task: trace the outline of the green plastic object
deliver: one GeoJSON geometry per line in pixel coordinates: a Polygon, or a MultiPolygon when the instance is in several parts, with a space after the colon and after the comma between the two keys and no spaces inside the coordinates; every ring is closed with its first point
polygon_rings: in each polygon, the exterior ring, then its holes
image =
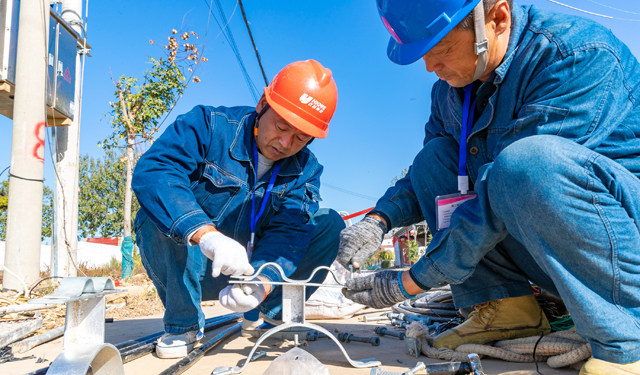
{"type": "Polygon", "coordinates": [[[121,246],[122,260],[122,280],[130,279],[132,274],[133,266],[133,249],[134,245],[131,236],[125,237],[121,246]]]}

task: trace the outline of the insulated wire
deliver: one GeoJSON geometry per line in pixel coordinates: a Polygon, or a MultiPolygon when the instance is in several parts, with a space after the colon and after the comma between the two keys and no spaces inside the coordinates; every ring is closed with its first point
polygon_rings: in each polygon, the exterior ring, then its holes
{"type": "Polygon", "coordinates": [[[266,86],[269,86],[268,81],[262,64],[260,55],[256,46],[246,15],[242,2],[242,0],[238,0],[245,24],[249,35],[253,46],[255,51],[256,57],[261,70],[264,81],[266,86]]]}
{"type": "Polygon", "coordinates": [[[358,197],[369,200],[376,201],[376,203],[379,199],[380,198],[376,198],[362,194],[347,190],[325,182],[323,182],[322,185],[346,194],[352,195],[358,197]]]}
{"type": "MultiPolygon", "coordinates": [[[[259,98],[258,91],[247,71],[242,58],[233,38],[233,35],[230,29],[224,33],[225,39],[226,39],[234,54],[239,65],[245,81],[254,100],[257,104],[259,98]]],[[[226,21],[226,17],[223,10],[219,0],[216,0],[216,6],[219,10],[222,21],[226,21]]],[[[214,13],[213,17],[215,21],[221,28],[220,23],[214,13]]],[[[210,14],[214,10],[209,7],[209,8],[210,14]]],[[[231,20],[227,21],[227,23],[231,20]]]]}
{"type": "Polygon", "coordinates": [[[608,5],[599,3],[595,1],[591,0],[584,0],[590,2],[603,7],[629,14],[640,15],[640,13],[634,12],[629,11],[612,7],[608,5]]]}
{"type": "MultiPolygon", "coordinates": [[[[255,102],[257,103],[260,96],[258,91],[256,87],[248,73],[236,43],[231,29],[230,28],[226,31],[231,42],[231,46],[235,54],[243,72],[243,74],[248,85],[255,102]]],[[[227,20],[222,6],[220,0],[215,0],[222,19],[223,21],[227,20]]]]}
{"type": "MultiPolygon", "coordinates": [[[[69,239],[67,236],[66,212],[68,203],[64,193],[64,189],[61,189],[62,199],[62,224],[64,237],[65,247],[72,264],[77,271],[84,276],[86,276],[76,263],[71,252],[69,239]]],[[[89,0],[85,0],[85,19],[82,26],[83,32],[83,55],[80,80],[79,105],[79,113],[81,108],[85,58],[86,56],[86,45],[88,22],[88,4],[89,0]]],[[[55,134],[51,135],[45,130],[45,134],[47,138],[48,142],[54,174],[60,186],[63,187],[64,185],[58,173],[54,160],[57,160],[58,149],[57,148],[57,138],[55,134]],[[52,139],[56,139],[55,152],[55,157],[52,145],[52,139]]],[[[55,209],[56,205],[52,198],[52,218],[54,224],[57,216],[55,209]]],[[[54,134],[56,125],[55,110],[52,110],[53,116],[53,126],[50,132],[54,134]]],[[[57,236],[54,236],[54,232],[52,229],[52,239],[58,240],[57,236]]],[[[45,30],[45,48],[47,47],[46,34],[45,30]]],[[[78,118],[78,127],[80,124],[80,115],[78,118]]],[[[46,117],[46,105],[45,103],[45,119],[46,117]]],[[[52,242],[52,249],[56,244],[52,242]]],[[[44,9],[41,10],[44,18],[44,9]]],[[[46,75],[48,75],[48,69],[46,69],[46,75]]],[[[45,21],[42,26],[46,25],[45,21]]],[[[48,50],[44,53],[48,54],[48,50]]],[[[74,178],[78,178],[77,174],[74,178]]],[[[53,187],[55,188],[57,192],[57,187],[53,187]]]]}
{"type": "Polygon", "coordinates": [[[566,4],[553,0],[546,0],[548,1],[568,8],[581,12],[592,15],[610,19],[622,20],[627,21],[640,22],[640,19],[631,19],[619,18],[601,14],[588,11],[575,7],[566,4]]]}

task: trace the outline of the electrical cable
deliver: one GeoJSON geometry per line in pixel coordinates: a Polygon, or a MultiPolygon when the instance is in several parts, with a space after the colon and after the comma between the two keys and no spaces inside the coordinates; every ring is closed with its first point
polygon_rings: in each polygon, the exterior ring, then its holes
{"type": "MultiPolygon", "coordinates": [[[[213,15],[214,19],[219,26],[226,32],[223,33],[226,39],[234,54],[239,65],[245,81],[254,100],[257,104],[259,98],[259,94],[257,89],[247,71],[240,53],[235,42],[233,35],[230,29],[223,29],[214,13],[210,6],[209,10],[213,15]]],[[[222,21],[228,22],[225,15],[219,0],[216,0],[216,6],[220,15],[222,21]]]]}
{"type": "Polygon", "coordinates": [[[10,166],[6,167],[3,171],[2,169],[2,172],[0,172],[0,176],[11,167],[10,166]]]}
{"type": "Polygon", "coordinates": [[[594,4],[607,8],[625,13],[637,15],[640,15],[640,13],[634,12],[629,11],[612,7],[608,5],[599,3],[595,1],[591,0],[584,0],[594,4]]]}
{"type": "Polygon", "coordinates": [[[265,86],[268,86],[268,82],[261,60],[260,55],[257,48],[250,28],[249,23],[246,16],[242,2],[242,0],[238,0],[243,18],[254,49],[258,63],[260,67],[265,84],[265,86]]]}
{"type": "Polygon", "coordinates": [[[546,0],[548,1],[568,8],[581,12],[592,15],[610,19],[623,20],[625,21],[640,22],[640,19],[629,19],[614,17],[588,11],[575,7],[559,2],[555,0],[546,0]]]}
{"type": "Polygon", "coordinates": [[[365,199],[370,200],[377,202],[380,198],[376,198],[362,194],[344,189],[328,183],[324,182],[321,185],[341,192],[347,194],[351,195],[365,199]]]}
{"type": "MultiPolygon", "coordinates": [[[[51,127],[52,136],[45,129],[45,135],[48,141],[48,145],[53,165],[53,170],[57,181],[61,188],[60,190],[62,197],[62,225],[64,237],[65,248],[67,252],[69,260],[78,273],[86,277],[86,275],[78,266],[72,254],[71,244],[67,235],[67,231],[66,212],[68,204],[64,191],[64,184],[58,173],[57,167],[53,161],[58,159],[54,155],[54,151],[52,147],[52,138],[56,138],[55,155],[58,155],[57,135],[54,133],[56,128],[55,109],[52,113],[53,127],[51,127]]],[[[85,19],[81,27],[83,31],[83,53],[80,82],[79,103],[79,112],[81,111],[82,93],[84,74],[84,70],[86,54],[88,21],[88,4],[89,0],[85,0],[85,19]]],[[[58,238],[52,230],[52,242],[52,250],[57,244],[58,238]]],[[[52,203],[52,214],[55,230],[56,205],[52,203]]],[[[45,39],[45,49],[48,44],[45,39]]],[[[80,115],[77,122],[80,125],[80,115]]],[[[48,77],[48,68],[45,73],[48,77]]],[[[45,104],[45,119],[46,117],[46,106],[45,104]]],[[[78,178],[77,173],[74,178],[78,178]]],[[[55,187],[57,192],[57,187],[55,187]]],[[[43,15],[44,18],[44,10],[43,15]]]]}

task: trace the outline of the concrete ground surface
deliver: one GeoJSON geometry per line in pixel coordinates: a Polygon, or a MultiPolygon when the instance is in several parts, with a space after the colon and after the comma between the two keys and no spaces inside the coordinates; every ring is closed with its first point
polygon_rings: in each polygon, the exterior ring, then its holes
{"type": "MultiPolygon", "coordinates": [[[[343,344],[352,359],[359,360],[373,357],[382,362],[382,369],[388,371],[404,372],[413,367],[418,360],[427,363],[438,363],[443,361],[432,360],[422,355],[417,359],[405,354],[404,342],[395,338],[382,337],[380,346],[374,347],[369,344],[357,343],[343,344]]],[[[216,366],[241,366],[257,339],[251,338],[244,338],[237,334],[210,351],[183,374],[190,375],[209,375],[216,366]]],[[[151,334],[163,330],[162,314],[134,319],[120,320],[106,324],[106,342],[116,344],[151,334]]],[[[351,367],[335,343],[327,339],[321,339],[301,348],[314,356],[328,368],[333,375],[350,374],[368,375],[371,369],[359,369],[351,367]]],[[[62,350],[62,337],[17,356],[22,357],[33,355],[47,359],[46,363],[36,363],[36,359],[0,364],[0,375],[15,375],[28,373],[49,365],[62,350]]],[[[310,321],[332,331],[347,332],[362,336],[374,336],[374,328],[385,324],[381,322],[371,322],[365,323],[358,321],[357,316],[347,320],[326,320],[310,321]]],[[[124,365],[125,375],[150,375],[159,374],[178,360],[161,360],[152,353],[124,365]]],[[[486,375],[537,375],[534,363],[512,363],[495,359],[483,358],[482,362],[486,375]]],[[[277,340],[267,339],[258,350],[267,350],[267,356],[249,364],[242,374],[253,375],[263,374],[272,361],[277,357],[287,352],[291,347],[279,348],[273,345],[277,340]]],[[[542,363],[538,366],[543,375],[577,375],[578,371],[571,369],[553,369],[542,363]]],[[[203,308],[207,318],[227,314],[231,312],[217,305],[203,308]]],[[[378,310],[368,309],[358,315],[377,315],[390,310],[378,310]]],[[[203,343],[212,338],[228,326],[207,333],[203,343]]],[[[424,369],[417,374],[425,374],[424,369]]]]}

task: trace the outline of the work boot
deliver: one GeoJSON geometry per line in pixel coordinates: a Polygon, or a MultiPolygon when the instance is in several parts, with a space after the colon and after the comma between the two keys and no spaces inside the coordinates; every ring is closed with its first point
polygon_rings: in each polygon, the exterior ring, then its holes
{"type": "Polygon", "coordinates": [[[504,299],[482,303],[475,306],[475,311],[471,312],[467,320],[462,324],[440,334],[433,339],[433,347],[454,349],[463,344],[483,344],[494,341],[533,336],[539,336],[542,332],[547,335],[551,329],[547,319],[534,296],[527,296],[504,299]]]}
{"type": "Polygon", "coordinates": [[[627,364],[619,364],[596,359],[592,357],[585,364],[580,371],[580,375],[640,375],[640,361],[627,364]]]}
{"type": "Polygon", "coordinates": [[[180,358],[184,357],[193,349],[195,345],[204,335],[203,329],[198,331],[191,331],[181,334],[173,334],[165,333],[158,341],[156,348],[156,353],[158,357],[163,359],[180,358]]]}

